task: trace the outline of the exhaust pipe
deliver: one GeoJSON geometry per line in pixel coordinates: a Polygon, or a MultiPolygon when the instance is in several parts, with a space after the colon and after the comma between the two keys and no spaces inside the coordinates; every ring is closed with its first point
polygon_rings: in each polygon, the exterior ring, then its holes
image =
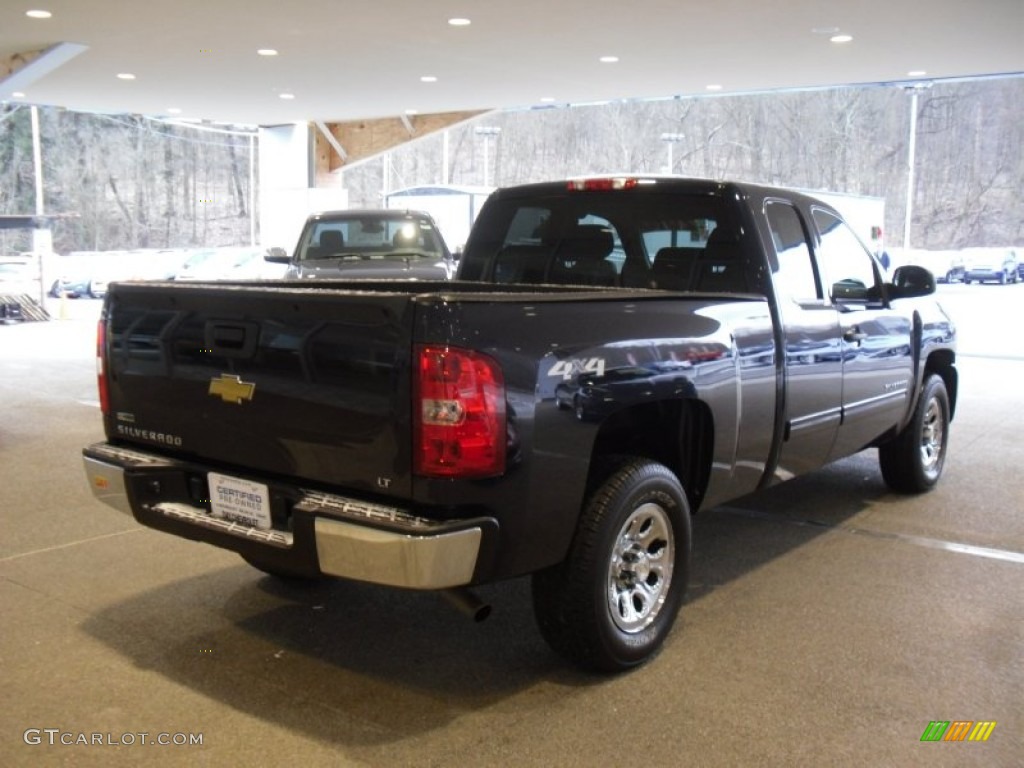
{"type": "Polygon", "coordinates": [[[475,594],[467,588],[462,587],[440,590],[440,594],[454,607],[477,623],[481,622],[488,618],[491,612],[491,606],[483,601],[475,594]]]}

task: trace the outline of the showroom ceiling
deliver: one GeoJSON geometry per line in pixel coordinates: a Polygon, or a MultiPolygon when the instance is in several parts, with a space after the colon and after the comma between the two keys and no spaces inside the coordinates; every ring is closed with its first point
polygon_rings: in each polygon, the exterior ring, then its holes
{"type": "Polygon", "coordinates": [[[4,0],[0,13],[0,101],[58,105],[77,110],[158,115],[266,125],[305,120],[348,121],[400,115],[675,96],[1013,74],[1024,72],[1024,2],[1020,0],[802,0],[689,2],[685,0],[637,0],[615,4],[565,0],[519,0],[513,4],[464,0],[301,0],[177,0],[173,3],[130,0],[4,0]],[[33,9],[50,12],[48,19],[26,15],[33,9]],[[836,34],[853,37],[845,42],[832,42],[836,34]]]}

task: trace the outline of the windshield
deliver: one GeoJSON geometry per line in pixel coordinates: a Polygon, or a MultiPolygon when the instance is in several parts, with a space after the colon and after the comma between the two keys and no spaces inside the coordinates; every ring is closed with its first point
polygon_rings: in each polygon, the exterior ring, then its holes
{"type": "Polygon", "coordinates": [[[333,259],[357,261],[386,259],[395,257],[440,260],[445,254],[439,234],[430,220],[402,215],[391,217],[374,215],[361,217],[320,219],[308,225],[299,246],[298,261],[333,259]]]}

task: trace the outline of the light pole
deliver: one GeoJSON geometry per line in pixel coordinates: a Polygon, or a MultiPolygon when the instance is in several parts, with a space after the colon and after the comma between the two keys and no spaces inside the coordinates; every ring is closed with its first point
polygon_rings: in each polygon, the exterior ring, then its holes
{"type": "Polygon", "coordinates": [[[660,135],[661,140],[666,143],[667,151],[667,164],[666,173],[670,174],[673,173],[674,160],[673,157],[673,145],[685,139],[684,133],[665,132],[660,135]]]}
{"type": "Polygon", "coordinates": [[[483,137],[484,160],[484,187],[490,186],[489,165],[489,144],[491,137],[496,137],[500,135],[501,131],[501,127],[491,126],[479,126],[474,129],[475,134],[483,137]]]}
{"type": "Polygon", "coordinates": [[[904,87],[911,95],[908,149],[908,167],[903,244],[904,251],[910,250],[910,237],[914,188],[918,98],[919,92],[931,86],[931,83],[917,83],[904,87]]]}

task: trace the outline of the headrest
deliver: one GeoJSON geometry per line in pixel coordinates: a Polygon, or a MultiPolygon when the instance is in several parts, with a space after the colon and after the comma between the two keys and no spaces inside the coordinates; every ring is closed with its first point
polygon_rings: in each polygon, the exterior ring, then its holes
{"type": "Polygon", "coordinates": [[[689,272],[701,251],[694,247],[663,247],[657,251],[653,264],[654,271],[663,272],[679,272],[684,271],[689,272]]]}
{"type": "Polygon", "coordinates": [[[614,237],[610,228],[600,225],[579,225],[562,242],[559,251],[569,257],[587,260],[603,260],[612,252],[614,245],[614,237]]]}
{"type": "Polygon", "coordinates": [[[342,233],[337,230],[325,230],[320,233],[319,244],[322,249],[341,249],[344,245],[344,238],[342,233]]]}
{"type": "Polygon", "coordinates": [[[704,260],[717,262],[737,260],[740,256],[739,241],[737,236],[722,226],[718,226],[709,235],[704,252],[704,260]]]}

